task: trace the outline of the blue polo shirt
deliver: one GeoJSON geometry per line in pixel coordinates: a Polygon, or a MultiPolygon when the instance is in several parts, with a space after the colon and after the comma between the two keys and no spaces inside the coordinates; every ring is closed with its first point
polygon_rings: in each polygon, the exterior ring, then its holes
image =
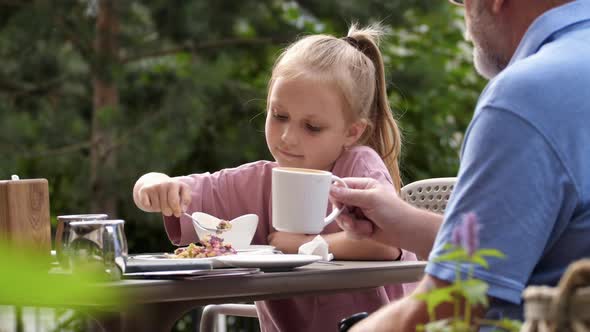
{"type": "MultiPolygon", "coordinates": [[[[493,299],[487,316],[522,319],[521,293],[528,285],[555,285],[571,262],[590,256],[590,0],[578,0],[553,9],[538,17],[528,29],[507,68],[490,81],[480,97],[463,143],[458,181],[447,207],[443,224],[437,236],[430,260],[442,254],[442,246],[450,241],[453,227],[461,221],[464,213],[475,212],[482,226],[480,233],[480,248],[497,248],[507,255],[506,259],[489,259],[490,269],[475,267],[474,276],[489,283],[489,294],[493,299]]],[[[426,269],[427,274],[449,281],[455,280],[454,265],[430,262],[426,269]]]]}

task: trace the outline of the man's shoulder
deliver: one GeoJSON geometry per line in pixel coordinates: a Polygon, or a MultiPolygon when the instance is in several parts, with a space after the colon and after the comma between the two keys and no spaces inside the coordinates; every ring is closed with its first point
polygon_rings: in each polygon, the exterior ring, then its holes
{"type": "Polygon", "coordinates": [[[590,67],[587,60],[590,56],[590,44],[581,46],[574,50],[572,46],[576,39],[563,37],[544,45],[535,54],[512,63],[488,84],[480,99],[480,104],[502,108],[526,116],[528,110],[533,111],[532,115],[538,115],[543,109],[564,111],[561,109],[572,110],[577,105],[585,102],[585,96],[590,95],[590,67]],[[569,104],[573,107],[563,107],[569,104]]]}
{"type": "MultiPolygon", "coordinates": [[[[488,105],[518,113],[522,116],[529,117],[542,116],[541,120],[552,111],[557,111],[564,117],[580,108],[585,108],[587,97],[590,93],[590,67],[587,62],[590,57],[590,22],[583,20],[560,28],[545,36],[537,34],[537,38],[543,37],[542,42],[532,37],[524,40],[515,53],[508,66],[494,78],[490,82],[480,97],[479,104],[482,108],[488,105]],[[532,54],[522,57],[522,53],[529,48],[532,54]],[[539,45],[536,49],[531,49],[531,45],[539,45]]],[[[550,25],[555,25],[565,18],[558,18],[550,25]]]]}
{"type": "MultiPolygon", "coordinates": [[[[576,118],[583,117],[583,121],[590,121],[590,112],[581,113],[579,111],[587,108],[587,97],[590,93],[590,66],[577,65],[575,61],[564,61],[564,59],[553,56],[551,51],[547,55],[540,53],[512,64],[490,82],[480,97],[476,114],[488,108],[499,109],[510,112],[540,128],[548,129],[558,121],[569,118],[576,118]]],[[[582,58],[574,57],[577,63],[582,63],[582,58]]],[[[577,126],[576,122],[570,125],[577,126]]]]}

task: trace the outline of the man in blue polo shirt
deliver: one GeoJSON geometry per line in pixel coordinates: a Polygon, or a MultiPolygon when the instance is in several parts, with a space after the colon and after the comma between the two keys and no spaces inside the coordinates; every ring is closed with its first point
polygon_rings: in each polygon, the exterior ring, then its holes
{"type": "MultiPolygon", "coordinates": [[[[590,256],[590,0],[567,1],[549,0],[463,0],[467,32],[474,44],[474,57],[476,70],[491,80],[481,95],[463,143],[458,181],[447,207],[443,222],[441,217],[409,206],[394,194],[370,180],[347,179],[350,189],[336,188],[331,192],[333,201],[360,208],[364,214],[343,214],[337,222],[353,237],[368,237],[413,251],[430,259],[424,278],[416,292],[447,285],[455,279],[454,266],[432,261],[443,253],[443,245],[451,241],[453,229],[467,213],[474,212],[482,226],[480,233],[480,247],[498,249],[507,255],[506,259],[491,259],[489,269],[475,268],[474,276],[489,283],[490,309],[476,312],[477,317],[522,319],[521,293],[528,285],[555,285],[570,262],[590,256]]],[[[408,297],[382,309],[354,326],[353,331],[413,331],[416,324],[428,322],[425,304],[408,297]]],[[[437,318],[449,317],[453,312],[452,304],[443,304],[437,314],[437,318]]]]}

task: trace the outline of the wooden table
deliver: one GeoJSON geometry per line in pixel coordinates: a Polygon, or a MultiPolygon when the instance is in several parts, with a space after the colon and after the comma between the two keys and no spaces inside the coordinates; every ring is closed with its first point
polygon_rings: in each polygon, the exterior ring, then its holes
{"type": "Polygon", "coordinates": [[[103,322],[103,326],[109,330],[136,331],[170,331],[174,324],[184,314],[195,307],[210,304],[244,302],[283,298],[299,295],[319,295],[374,287],[396,283],[404,283],[418,281],[423,274],[426,262],[357,261],[335,261],[338,265],[315,263],[284,272],[270,272],[239,276],[231,276],[198,280],[124,280],[103,285],[118,290],[127,304],[121,313],[120,318],[109,323],[103,322]]]}

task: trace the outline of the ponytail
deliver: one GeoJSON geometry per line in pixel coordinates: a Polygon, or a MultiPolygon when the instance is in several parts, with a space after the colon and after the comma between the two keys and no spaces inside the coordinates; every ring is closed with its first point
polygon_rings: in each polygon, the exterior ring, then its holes
{"type": "Polygon", "coordinates": [[[361,30],[357,29],[356,25],[352,25],[345,40],[355,47],[371,60],[374,66],[375,86],[373,99],[368,116],[369,123],[365,132],[361,138],[360,142],[374,149],[382,158],[389,171],[395,187],[398,193],[402,185],[399,163],[401,151],[401,143],[402,137],[396,121],[393,117],[390,107],[386,87],[383,58],[379,49],[378,44],[379,37],[382,33],[380,29],[376,28],[369,28],[361,30]]]}

